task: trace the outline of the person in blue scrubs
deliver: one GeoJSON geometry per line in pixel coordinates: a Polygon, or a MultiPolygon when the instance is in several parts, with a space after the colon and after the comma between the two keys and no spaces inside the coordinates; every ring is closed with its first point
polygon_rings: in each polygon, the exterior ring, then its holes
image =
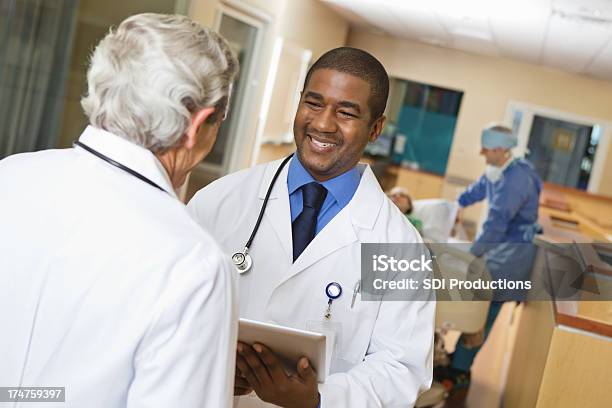
{"type": "MultiPolygon", "coordinates": [[[[538,215],[539,196],[542,188],[542,182],[531,163],[524,159],[512,156],[511,149],[516,146],[517,140],[511,129],[498,125],[493,125],[484,129],[481,136],[481,154],[485,157],[487,166],[484,174],[460,195],[458,202],[462,208],[486,199],[489,207],[488,214],[480,232],[469,251],[475,256],[484,258],[492,280],[503,279],[515,281],[524,281],[529,279],[535,255],[535,247],[532,243],[533,238],[540,228],[537,223],[538,215]]],[[[498,290],[494,293],[483,332],[473,335],[465,335],[458,341],[456,350],[452,357],[451,368],[440,373],[440,380],[450,381],[455,389],[469,386],[469,372],[475,357],[489,333],[504,301],[523,301],[526,293],[520,290],[498,290]]]]}

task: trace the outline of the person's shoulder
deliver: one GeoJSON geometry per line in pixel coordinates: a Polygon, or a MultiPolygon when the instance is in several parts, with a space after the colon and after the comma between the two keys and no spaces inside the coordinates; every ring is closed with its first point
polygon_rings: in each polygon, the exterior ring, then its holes
{"type": "Polygon", "coordinates": [[[540,179],[535,168],[532,163],[525,159],[521,158],[514,161],[511,166],[508,167],[508,171],[504,173],[504,178],[511,182],[516,183],[524,182],[526,178],[530,178],[536,180],[540,179]]]}
{"type": "Polygon", "coordinates": [[[177,240],[182,240],[179,251],[180,255],[176,264],[173,268],[173,273],[178,274],[192,274],[194,280],[202,283],[209,282],[211,279],[216,281],[220,279],[224,282],[235,270],[230,261],[230,259],[221,248],[209,231],[202,227],[189,215],[186,210],[181,217],[182,224],[180,230],[174,230],[174,235],[177,240]]]}
{"type": "Polygon", "coordinates": [[[201,227],[192,217],[183,203],[173,198],[161,196],[159,204],[148,206],[151,210],[143,208],[139,215],[135,214],[125,223],[129,224],[132,235],[138,235],[143,243],[147,243],[146,247],[159,248],[155,251],[162,259],[169,256],[173,259],[175,256],[177,260],[191,258],[193,263],[206,263],[223,257],[223,252],[209,232],[201,227]],[[202,262],[198,261],[200,257],[202,262]]]}
{"type": "Polygon", "coordinates": [[[199,208],[215,208],[219,209],[225,203],[232,202],[239,200],[252,199],[249,195],[256,194],[267,175],[273,173],[273,169],[277,169],[282,160],[275,161],[264,163],[226,175],[212,182],[198,191],[189,202],[188,205],[190,212],[198,218],[199,208]]]}
{"type": "Polygon", "coordinates": [[[38,151],[14,154],[0,160],[0,169],[5,170],[9,170],[33,166],[36,165],[43,165],[53,161],[61,160],[70,157],[70,153],[73,149],[50,149],[38,151]]]}
{"type": "Polygon", "coordinates": [[[277,162],[270,162],[257,165],[228,174],[215,180],[198,191],[189,203],[212,199],[217,200],[232,194],[236,194],[240,195],[244,185],[250,185],[263,177],[268,167],[277,162]]]}
{"type": "Polygon", "coordinates": [[[54,149],[33,152],[21,153],[12,155],[0,160],[0,182],[3,188],[11,188],[20,189],[33,183],[39,184],[44,180],[48,182],[57,183],[62,182],[72,167],[74,157],[70,152],[74,149],[54,149]]]}
{"type": "Polygon", "coordinates": [[[532,163],[527,160],[523,158],[516,158],[507,169],[509,174],[514,174],[534,171],[535,169],[532,163]]]}

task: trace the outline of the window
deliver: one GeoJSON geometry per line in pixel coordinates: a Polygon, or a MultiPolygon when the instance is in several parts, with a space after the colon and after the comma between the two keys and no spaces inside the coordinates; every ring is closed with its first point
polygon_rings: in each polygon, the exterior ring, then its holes
{"type": "Polygon", "coordinates": [[[390,96],[387,114],[390,125],[385,132],[384,139],[389,139],[389,132],[393,133],[394,143],[392,158],[394,162],[414,168],[441,175],[445,174],[450,150],[463,94],[462,92],[411,81],[393,78],[390,84],[390,96]]]}
{"type": "Polygon", "coordinates": [[[131,15],[144,12],[171,13],[184,13],[188,6],[188,0],[157,0],[153,2],[134,0],[83,1],[73,0],[61,0],[27,1],[9,0],[0,2],[0,123],[4,124],[0,138],[0,159],[10,154],[59,147],[69,147],[87,125],[87,120],[80,105],[80,99],[86,91],[86,71],[88,64],[88,57],[94,47],[110,28],[131,15]]]}

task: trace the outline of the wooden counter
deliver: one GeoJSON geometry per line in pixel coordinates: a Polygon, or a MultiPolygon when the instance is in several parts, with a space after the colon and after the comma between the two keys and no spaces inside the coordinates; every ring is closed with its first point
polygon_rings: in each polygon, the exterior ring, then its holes
{"type": "Polygon", "coordinates": [[[540,215],[550,220],[550,224],[554,225],[558,231],[573,231],[583,235],[593,240],[608,242],[612,242],[612,198],[588,193],[578,190],[552,184],[545,182],[540,201],[540,215]]]}
{"type": "MultiPolygon", "coordinates": [[[[579,407],[584,408],[609,406],[609,394],[612,389],[612,301],[588,301],[590,294],[586,291],[580,293],[579,299],[574,301],[532,301],[521,304],[516,340],[510,363],[504,397],[504,408],[569,408],[579,407]]],[[[536,264],[543,261],[546,252],[561,245],[568,248],[567,242],[584,242],[575,247],[584,261],[586,270],[605,275],[612,268],[595,257],[598,253],[589,251],[591,238],[582,234],[580,228],[572,229],[560,227],[550,220],[544,220],[545,235],[537,238],[538,252],[536,264]]],[[[557,214],[555,209],[542,215],[557,214]]]]}

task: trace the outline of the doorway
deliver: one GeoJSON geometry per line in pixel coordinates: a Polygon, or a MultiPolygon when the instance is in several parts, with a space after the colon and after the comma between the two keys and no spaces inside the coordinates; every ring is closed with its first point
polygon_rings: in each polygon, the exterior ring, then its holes
{"type": "Polygon", "coordinates": [[[580,124],[554,119],[539,115],[535,115],[529,137],[528,150],[525,157],[533,163],[542,180],[553,183],[583,190],[587,189],[592,169],[593,160],[599,143],[600,127],[580,124]]]}
{"type": "Polygon", "coordinates": [[[223,6],[219,7],[215,22],[215,30],[227,40],[232,50],[239,60],[240,70],[234,85],[233,92],[231,96],[228,119],[221,125],[216,142],[211,152],[199,167],[197,172],[214,179],[224,175],[236,169],[237,157],[242,157],[244,150],[238,141],[247,131],[249,113],[252,112],[254,91],[256,87],[259,68],[259,54],[265,22],[234,9],[223,6]]]}
{"type": "Polygon", "coordinates": [[[519,102],[510,102],[506,111],[505,122],[510,124],[518,139],[518,144],[515,153],[526,158],[532,162],[543,181],[587,191],[593,193],[598,193],[612,133],[612,123],[606,121],[519,102]]]}

